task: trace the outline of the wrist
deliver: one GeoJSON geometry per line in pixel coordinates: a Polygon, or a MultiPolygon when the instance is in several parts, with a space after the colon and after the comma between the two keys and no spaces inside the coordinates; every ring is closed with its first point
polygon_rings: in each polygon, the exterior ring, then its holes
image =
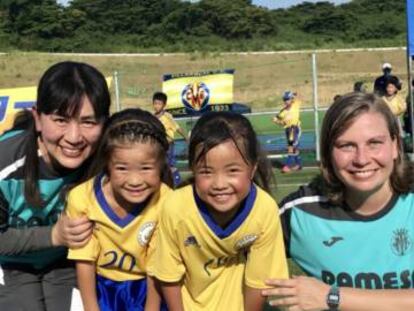
{"type": "Polygon", "coordinates": [[[62,244],[62,242],[59,236],[59,234],[57,226],[58,226],[57,223],[53,225],[50,236],[51,240],[52,247],[53,246],[61,246],[62,244]]]}

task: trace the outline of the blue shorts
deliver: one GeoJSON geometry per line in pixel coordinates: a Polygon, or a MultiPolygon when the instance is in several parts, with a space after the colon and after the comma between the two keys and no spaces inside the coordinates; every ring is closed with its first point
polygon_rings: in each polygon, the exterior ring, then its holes
{"type": "Polygon", "coordinates": [[[291,126],[287,128],[285,128],[285,132],[287,140],[288,146],[297,147],[298,147],[301,134],[301,128],[298,126],[291,126]]]}
{"type": "MultiPolygon", "coordinates": [[[[146,278],[140,280],[120,281],[114,281],[96,274],[97,284],[97,297],[99,306],[101,311],[144,311],[147,292],[147,283],[146,278]]],[[[167,307],[163,304],[159,310],[167,311],[167,307]]]]}
{"type": "Polygon", "coordinates": [[[174,141],[173,141],[169,144],[169,148],[167,153],[167,157],[168,165],[171,167],[175,167],[176,163],[175,150],[174,145],[174,141]]]}

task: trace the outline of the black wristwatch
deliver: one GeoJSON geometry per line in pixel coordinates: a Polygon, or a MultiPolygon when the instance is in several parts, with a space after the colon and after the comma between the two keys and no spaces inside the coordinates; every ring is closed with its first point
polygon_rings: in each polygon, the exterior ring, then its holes
{"type": "Polygon", "coordinates": [[[338,287],[334,285],[332,285],[327,295],[326,300],[328,307],[329,307],[329,311],[335,311],[339,310],[340,298],[340,292],[338,287]]]}

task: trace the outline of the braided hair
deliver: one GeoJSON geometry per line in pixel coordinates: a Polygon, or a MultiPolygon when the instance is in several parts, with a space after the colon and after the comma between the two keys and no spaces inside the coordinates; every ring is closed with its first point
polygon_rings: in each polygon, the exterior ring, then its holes
{"type": "Polygon", "coordinates": [[[171,174],[166,159],[167,153],[169,146],[166,135],[165,128],[159,120],[149,112],[136,108],[131,108],[115,113],[109,118],[104,127],[103,134],[97,149],[97,156],[87,176],[92,177],[102,172],[107,173],[107,165],[114,149],[125,144],[142,143],[147,143],[154,144],[158,149],[158,153],[161,164],[160,170],[162,175],[161,180],[170,186],[173,184],[171,174]]]}

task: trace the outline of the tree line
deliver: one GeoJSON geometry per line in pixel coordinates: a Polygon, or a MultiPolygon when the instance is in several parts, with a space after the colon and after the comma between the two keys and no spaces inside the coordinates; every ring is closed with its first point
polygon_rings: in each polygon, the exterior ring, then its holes
{"type": "Polygon", "coordinates": [[[52,0],[0,0],[0,48],[4,51],[15,49],[62,52],[161,52],[248,51],[316,48],[327,47],[331,48],[367,46],[387,46],[406,45],[406,17],[405,0],[356,0],[337,6],[328,2],[312,3],[308,2],[286,9],[271,10],[253,5],[250,0],[202,0],[197,3],[177,0],[73,0],[65,7],[52,0]]]}

